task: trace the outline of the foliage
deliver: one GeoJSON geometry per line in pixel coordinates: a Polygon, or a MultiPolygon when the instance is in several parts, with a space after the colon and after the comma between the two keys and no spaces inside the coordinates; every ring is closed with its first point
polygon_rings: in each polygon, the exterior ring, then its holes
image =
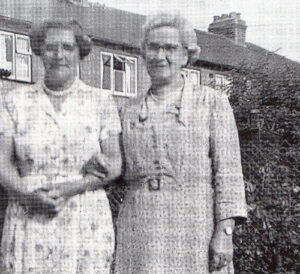
{"type": "Polygon", "coordinates": [[[1,68],[0,69],[0,79],[9,77],[11,75],[11,71],[1,68]]]}
{"type": "MultiPolygon", "coordinates": [[[[299,182],[300,172],[300,152],[299,148],[300,140],[300,64],[296,70],[287,65],[281,64],[276,70],[269,66],[267,58],[256,68],[244,66],[231,71],[231,83],[229,87],[225,87],[224,93],[230,91],[230,100],[234,110],[240,137],[242,160],[246,189],[246,193],[248,208],[248,218],[246,223],[236,228],[234,235],[235,257],[234,261],[236,273],[300,273],[299,267],[300,257],[300,233],[299,229],[300,209],[300,186],[299,182]]],[[[119,188],[117,192],[110,194],[112,208],[116,219],[119,205],[123,197],[123,189],[119,188]]]]}
{"type": "MultiPolygon", "coordinates": [[[[300,68],[298,73],[293,71],[289,67],[281,66],[281,70],[272,71],[268,67],[268,73],[262,73],[264,67],[262,63],[257,69],[242,67],[231,72],[230,100],[234,110],[240,137],[243,170],[245,179],[248,210],[248,219],[246,223],[236,228],[234,235],[235,257],[234,262],[236,273],[298,273],[299,269],[300,253],[299,249],[300,243],[299,221],[300,217],[300,205],[299,201],[300,191],[299,179],[300,175],[300,168],[298,164],[300,160],[299,144],[300,140],[300,101],[300,68]]],[[[119,205],[123,197],[123,191],[120,187],[116,193],[110,194],[112,208],[116,219],[119,205]]]]}
{"type": "Polygon", "coordinates": [[[300,191],[299,179],[300,173],[299,163],[300,159],[299,145],[300,141],[300,101],[300,87],[299,74],[283,66],[281,71],[271,71],[267,74],[263,74],[260,70],[236,70],[232,72],[232,88],[230,99],[234,109],[240,136],[242,158],[244,175],[246,183],[246,191],[248,207],[248,221],[242,226],[237,228],[235,234],[235,266],[237,273],[295,273],[297,264],[300,260],[300,253],[299,249],[300,241],[299,223],[300,215],[300,205],[299,201],[300,191]]]}

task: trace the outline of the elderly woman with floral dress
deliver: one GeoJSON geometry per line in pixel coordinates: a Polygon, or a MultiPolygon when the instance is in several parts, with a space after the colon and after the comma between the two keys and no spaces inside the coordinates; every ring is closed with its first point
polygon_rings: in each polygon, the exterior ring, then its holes
{"type": "Polygon", "coordinates": [[[246,217],[245,195],[237,130],[232,110],[226,96],[207,86],[194,87],[182,73],[181,69],[190,61],[198,57],[199,50],[195,33],[186,20],[179,15],[161,14],[148,18],[145,25],[142,52],[151,81],[151,87],[142,99],[130,104],[123,112],[121,118],[126,171],[124,179],[127,183],[127,191],[121,207],[117,223],[117,245],[115,263],[115,272],[120,274],[129,273],[179,273],[233,273],[232,259],[233,255],[232,233],[234,226],[246,217]]]}
{"type": "Polygon", "coordinates": [[[114,244],[114,234],[110,207],[103,186],[120,174],[121,160],[119,146],[119,134],[121,130],[118,113],[111,95],[104,91],[87,85],[78,79],[77,73],[80,60],[89,54],[91,47],[91,41],[84,33],[79,23],[75,21],[68,22],[48,21],[33,29],[30,36],[32,51],[42,59],[45,70],[44,80],[30,86],[26,86],[10,92],[4,97],[4,109],[1,110],[0,120],[0,181],[9,193],[0,256],[0,273],[53,273],[74,274],[109,273],[114,244]]]}

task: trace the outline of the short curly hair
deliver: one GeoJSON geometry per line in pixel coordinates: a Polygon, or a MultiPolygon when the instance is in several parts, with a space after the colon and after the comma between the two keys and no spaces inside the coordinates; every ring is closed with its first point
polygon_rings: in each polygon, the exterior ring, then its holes
{"type": "Polygon", "coordinates": [[[48,21],[44,21],[42,24],[33,26],[30,32],[30,41],[31,47],[34,53],[38,56],[40,56],[42,52],[41,51],[43,45],[46,37],[47,31],[52,28],[72,30],[74,33],[76,42],[79,48],[79,55],[81,60],[85,58],[91,51],[92,43],[91,39],[85,34],[84,35],[83,29],[79,22],[75,20],[67,21],[50,20],[48,21]]]}
{"type": "Polygon", "coordinates": [[[141,47],[143,56],[144,56],[145,51],[149,36],[150,31],[156,28],[168,26],[166,27],[173,27],[178,29],[180,36],[182,45],[187,49],[188,53],[188,64],[195,62],[198,58],[200,54],[200,48],[197,44],[197,37],[195,32],[188,20],[183,17],[178,13],[173,14],[171,13],[159,13],[154,15],[148,16],[145,23],[143,27],[143,38],[141,47]]]}

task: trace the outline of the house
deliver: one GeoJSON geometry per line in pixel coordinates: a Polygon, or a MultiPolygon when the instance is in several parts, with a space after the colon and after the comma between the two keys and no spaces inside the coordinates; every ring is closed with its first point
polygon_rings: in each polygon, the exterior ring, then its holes
{"type": "MultiPolygon", "coordinates": [[[[145,20],[145,16],[100,5],[86,5],[86,1],[56,0],[6,0],[0,2],[0,69],[5,69],[11,71],[11,75],[6,79],[1,81],[1,89],[10,90],[21,85],[32,84],[40,78],[43,72],[43,67],[39,58],[34,56],[30,48],[28,35],[31,25],[50,18],[75,19],[80,22],[94,42],[94,46],[90,55],[81,62],[79,69],[80,78],[90,85],[110,90],[119,106],[129,98],[136,97],[142,95],[149,85],[149,79],[140,52],[140,44],[142,36],[142,26],[145,20]],[[73,4],[80,1],[81,5],[73,4]]],[[[196,84],[212,85],[219,89],[227,84],[227,76],[231,70],[245,66],[255,69],[264,61],[263,69],[267,71],[268,67],[279,68],[286,64],[293,70],[300,70],[300,64],[287,59],[250,43],[245,42],[247,24],[242,19],[239,13],[232,12],[221,16],[215,16],[207,32],[196,30],[198,42],[202,50],[199,59],[184,71],[196,84]]]]}
{"type": "MultiPolygon", "coordinates": [[[[99,5],[95,6],[86,5],[86,0],[0,0],[0,92],[12,91],[16,87],[34,84],[43,75],[43,67],[40,59],[33,54],[30,48],[28,33],[33,23],[37,23],[50,18],[73,18],[80,22],[94,42],[94,46],[90,55],[81,62],[78,69],[80,78],[90,85],[110,90],[118,106],[123,105],[127,100],[143,95],[150,83],[140,50],[140,44],[142,36],[142,26],[146,20],[144,16],[99,5]],[[1,74],[6,71],[12,72],[8,78],[2,79],[1,74]],[[82,5],[75,4],[82,1],[82,5]]],[[[300,64],[274,53],[246,41],[246,23],[238,12],[214,17],[207,32],[196,30],[198,42],[202,50],[199,59],[184,71],[195,84],[211,85],[221,89],[225,86],[232,71],[238,71],[247,75],[248,71],[267,75],[273,81],[280,77],[283,68],[291,72],[293,78],[300,80],[300,64]]],[[[263,180],[257,163],[261,158],[265,158],[263,151],[250,146],[250,150],[242,150],[242,158],[245,163],[244,167],[245,177],[249,183],[256,179],[259,185],[263,180]]],[[[256,129],[261,127],[260,112],[251,105],[249,116],[250,129],[256,129]]],[[[0,239],[7,200],[4,191],[0,188],[0,239]]],[[[242,139],[251,138],[250,130],[244,131],[239,129],[239,133],[242,139]]],[[[287,182],[296,185],[290,178],[299,178],[299,172],[294,172],[291,177],[286,177],[284,188],[287,182]]],[[[281,167],[288,162],[284,159],[293,159],[294,152],[284,156],[281,167]]],[[[288,212],[291,212],[290,193],[288,202],[283,195],[278,198],[289,205],[288,212]]],[[[251,89],[251,82],[245,80],[246,88],[251,89]]],[[[267,138],[273,145],[274,133],[272,136],[267,138]]],[[[282,151],[282,142],[276,151],[282,151]]],[[[298,162],[295,155],[295,161],[291,161],[292,165],[298,162]]],[[[277,182],[275,186],[283,185],[277,182]]],[[[281,220],[286,220],[284,215],[281,220]]],[[[298,117],[293,115],[292,119],[298,117]]],[[[273,154],[272,150],[269,154],[273,154]]]]}

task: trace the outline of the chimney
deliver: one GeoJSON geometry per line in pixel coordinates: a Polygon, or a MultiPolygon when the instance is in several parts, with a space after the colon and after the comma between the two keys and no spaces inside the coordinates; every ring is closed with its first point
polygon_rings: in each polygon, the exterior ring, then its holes
{"type": "Polygon", "coordinates": [[[223,35],[228,38],[232,40],[236,43],[240,45],[245,46],[246,38],[246,30],[247,26],[245,21],[241,19],[241,14],[236,12],[232,12],[228,14],[223,14],[220,16],[215,16],[213,17],[213,21],[209,26],[208,31],[212,33],[217,34],[223,35]]]}

